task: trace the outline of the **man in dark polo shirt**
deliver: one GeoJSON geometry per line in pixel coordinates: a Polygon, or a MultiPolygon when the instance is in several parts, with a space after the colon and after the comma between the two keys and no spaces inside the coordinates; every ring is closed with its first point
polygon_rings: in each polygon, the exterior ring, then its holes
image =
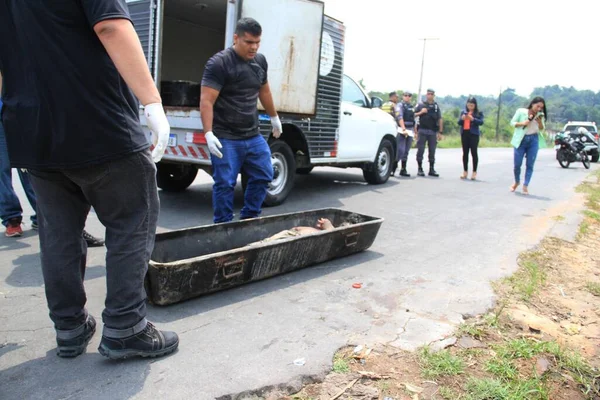
{"type": "Polygon", "coordinates": [[[207,144],[211,154],[214,181],[213,194],[214,223],[229,222],[233,219],[233,204],[234,190],[238,175],[243,170],[248,177],[243,206],[240,217],[244,219],[258,217],[270,183],[273,178],[270,147],[259,131],[257,100],[259,100],[271,118],[274,138],[279,138],[282,132],[282,126],[274,105],[267,77],[268,66],[265,57],[258,53],[262,29],[258,22],[250,18],[244,18],[237,22],[233,46],[214,55],[206,64],[201,86],[200,111],[207,144]]]}
{"type": "Polygon", "coordinates": [[[3,108],[2,115],[12,167],[28,169],[36,193],[42,268],[48,305],[56,333],[58,356],[74,357],[84,352],[95,331],[96,323],[85,307],[86,295],[83,284],[86,260],[86,246],[81,234],[91,205],[106,228],[106,266],[107,292],[103,314],[104,328],[99,350],[102,355],[115,359],[136,356],[161,356],[176,350],[179,340],[175,333],[158,331],[146,318],[144,279],[153,245],[159,208],[154,163],[162,157],[170,129],[161,104],[161,99],[150,74],[139,40],[131,23],[125,0],[44,1],[34,0],[0,0],[0,72],[3,77],[3,108]],[[146,120],[154,137],[155,149],[151,155],[148,141],[139,123],[138,102],[135,95],[145,107],[146,120]]]}

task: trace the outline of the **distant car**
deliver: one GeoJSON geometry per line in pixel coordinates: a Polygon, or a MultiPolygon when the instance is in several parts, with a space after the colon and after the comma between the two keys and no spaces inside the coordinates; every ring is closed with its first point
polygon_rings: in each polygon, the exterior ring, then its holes
{"type": "Polygon", "coordinates": [[[570,132],[578,132],[580,128],[583,128],[589,132],[590,143],[586,146],[586,150],[587,154],[591,157],[591,162],[598,162],[600,157],[599,146],[599,136],[597,127],[595,122],[587,121],[570,121],[563,127],[563,132],[567,133],[570,132]]]}

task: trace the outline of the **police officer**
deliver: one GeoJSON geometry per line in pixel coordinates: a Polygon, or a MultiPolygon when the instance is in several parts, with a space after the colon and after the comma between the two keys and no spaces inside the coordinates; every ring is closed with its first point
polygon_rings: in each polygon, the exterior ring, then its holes
{"type": "MultiPolygon", "coordinates": [[[[382,105],[381,109],[392,116],[396,122],[398,126],[397,130],[400,134],[400,108],[398,103],[399,99],[397,92],[389,92],[389,100],[382,105]]],[[[392,167],[390,174],[392,176],[394,175],[398,165],[399,153],[392,167]]],[[[400,135],[397,135],[398,146],[399,148],[400,135]]]]}
{"type": "Polygon", "coordinates": [[[427,142],[430,167],[428,176],[439,177],[439,174],[434,170],[435,158],[435,153],[438,141],[443,139],[442,133],[443,129],[442,113],[440,107],[435,101],[435,91],[428,88],[426,96],[427,98],[425,103],[420,103],[415,110],[415,117],[419,117],[417,140],[417,150],[418,176],[425,176],[422,166],[425,145],[427,142]]]}
{"type": "Polygon", "coordinates": [[[414,108],[411,103],[412,94],[408,91],[403,92],[403,99],[398,108],[399,112],[398,120],[401,129],[400,133],[397,137],[398,147],[397,159],[396,166],[399,160],[401,163],[401,167],[400,176],[406,177],[410,177],[410,175],[407,171],[407,160],[413,141],[414,134],[415,116],[414,108]]]}

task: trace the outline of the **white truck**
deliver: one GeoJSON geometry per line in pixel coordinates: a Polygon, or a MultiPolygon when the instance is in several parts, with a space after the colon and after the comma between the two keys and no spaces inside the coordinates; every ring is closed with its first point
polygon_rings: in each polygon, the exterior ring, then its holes
{"type": "MultiPolygon", "coordinates": [[[[171,128],[169,145],[162,160],[157,166],[157,184],[164,191],[182,191],[192,184],[199,168],[211,174],[210,155],[206,146],[199,109],[199,88],[205,64],[212,55],[231,45],[237,19],[248,16],[257,19],[263,28],[260,52],[265,55],[269,64],[268,78],[283,125],[283,133],[277,141],[271,136],[268,116],[259,112],[261,131],[271,147],[274,178],[270,185],[264,205],[271,206],[281,204],[292,190],[296,174],[306,174],[317,166],[357,167],[362,169],[365,180],[372,184],[381,184],[388,180],[396,152],[396,125],[392,117],[379,109],[382,99],[370,98],[358,84],[343,73],[344,39],[345,28],[342,23],[325,15],[323,2],[312,0],[128,0],[130,14],[145,51],[150,69],[163,97],[163,103],[171,128]]],[[[141,123],[145,124],[144,115],[140,113],[141,123]]],[[[246,181],[242,170],[242,185],[246,181]]]]}

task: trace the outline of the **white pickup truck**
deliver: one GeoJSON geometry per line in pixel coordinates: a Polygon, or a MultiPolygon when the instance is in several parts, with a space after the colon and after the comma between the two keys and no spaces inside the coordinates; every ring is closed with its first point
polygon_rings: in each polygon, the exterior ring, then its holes
{"type": "MultiPolygon", "coordinates": [[[[171,130],[169,146],[158,166],[157,184],[164,191],[182,191],[192,184],[199,168],[211,174],[211,162],[203,132],[199,109],[199,85],[206,62],[215,53],[232,44],[236,20],[250,15],[261,23],[263,30],[260,52],[266,55],[269,65],[269,80],[275,102],[283,124],[283,135],[277,140],[271,137],[268,115],[260,114],[261,132],[269,142],[275,174],[264,205],[271,206],[281,204],[292,190],[296,173],[306,174],[317,166],[352,167],[362,168],[365,181],[374,184],[387,182],[396,151],[396,125],[391,116],[380,110],[381,99],[369,97],[356,82],[343,73],[345,27],[342,23],[325,15],[323,1],[308,0],[128,0],[129,9],[155,81],[160,89],[171,130]]],[[[141,112],[142,125],[146,121],[141,112]]]]}

